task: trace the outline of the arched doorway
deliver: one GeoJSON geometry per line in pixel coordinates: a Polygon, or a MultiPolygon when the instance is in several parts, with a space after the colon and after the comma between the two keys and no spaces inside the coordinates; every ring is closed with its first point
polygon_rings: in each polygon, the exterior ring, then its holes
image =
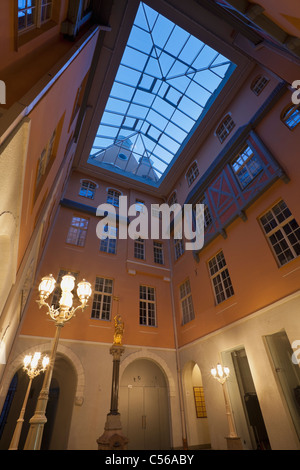
{"type": "MultiPolygon", "coordinates": [[[[67,449],[69,432],[75,397],[77,377],[74,369],[70,361],[63,354],[58,354],[56,358],[49,393],[49,398],[46,411],[47,423],[45,424],[41,446],[41,450],[63,450],[67,449]]],[[[20,368],[12,380],[15,382],[17,376],[17,385],[12,396],[9,397],[9,408],[6,415],[6,421],[0,441],[0,450],[7,450],[9,447],[25,396],[28,384],[28,375],[20,368]]],[[[27,404],[22,431],[19,443],[19,449],[23,450],[29,428],[29,421],[34,414],[37,401],[43,382],[44,374],[41,374],[33,380],[27,404]]],[[[10,386],[7,394],[12,394],[12,387],[10,386]]]]}
{"type": "Polygon", "coordinates": [[[184,366],[183,373],[183,379],[184,397],[186,418],[187,434],[187,439],[189,448],[210,448],[210,439],[205,402],[205,397],[201,372],[198,366],[195,362],[191,361],[184,366]]]}
{"type": "Polygon", "coordinates": [[[160,367],[155,363],[148,359],[136,359],[126,367],[120,381],[119,408],[121,415],[121,420],[124,433],[129,440],[128,447],[129,450],[165,450],[170,449],[170,440],[169,409],[168,388],[165,376],[160,367]]]}

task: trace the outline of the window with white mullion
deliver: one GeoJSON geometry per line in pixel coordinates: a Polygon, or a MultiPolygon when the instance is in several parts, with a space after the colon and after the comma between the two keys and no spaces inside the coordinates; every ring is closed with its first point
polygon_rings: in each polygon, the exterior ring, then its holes
{"type": "Polygon", "coordinates": [[[235,126],[235,124],[231,116],[228,114],[223,120],[216,130],[216,134],[219,139],[222,144],[235,126]]]}
{"type": "Polygon", "coordinates": [[[298,126],[300,122],[300,104],[293,104],[288,107],[282,114],[281,118],[288,128],[292,130],[298,126]]]}
{"type": "Polygon", "coordinates": [[[135,258],[144,260],[145,258],[145,249],[144,240],[140,238],[138,238],[134,243],[134,256],[135,258]]]}
{"type": "Polygon", "coordinates": [[[52,0],[42,0],[41,7],[41,13],[40,15],[41,23],[43,23],[51,19],[52,9],[52,0]]]}
{"type": "Polygon", "coordinates": [[[229,273],[223,252],[221,250],[216,256],[209,260],[208,265],[212,283],[216,301],[217,305],[218,304],[235,294],[234,292],[229,273]]]}
{"type": "Polygon", "coordinates": [[[140,288],[139,312],[139,321],[140,325],[151,326],[156,326],[156,314],[155,293],[155,289],[152,287],[141,285],[140,288]]]}
{"type": "Polygon", "coordinates": [[[300,255],[300,227],[287,206],[285,202],[282,200],[260,218],[261,224],[275,256],[280,266],[285,264],[300,255]]]}
{"type": "Polygon", "coordinates": [[[107,238],[101,238],[100,247],[100,251],[112,254],[116,254],[117,240],[117,228],[115,227],[106,225],[103,230],[103,234],[107,238]]]}
{"type": "Polygon", "coordinates": [[[174,244],[175,258],[176,260],[180,258],[183,255],[185,251],[184,247],[184,243],[182,239],[175,239],[174,237],[174,244]]]}
{"type": "Polygon", "coordinates": [[[121,195],[122,194],[118,191],[113,189],[108,189],[107,194],[107,203],[111,204],[116,207],[119,207],[119,198],[121,195]]]}
{"type": "Polygon", "coordinates": [[[87,180],[83,180],[82,182],[81,180],[81,185],[79,193],[79,195],[90,199],[94,199],[95,193],[97,187],[96,183],[94,183],[91,181],[87,180]]]}
{"type": "MultiPolygon", "coordinates": [[[[206,197],[205,196],[201,198],[196,205],[201,203],[204,207],[204,213],[203,211],[204,219],[204,228],[208,228],[212,222],[212,218],[210,210],[207,203],[206,197]]],[[[195,216],[195,218],[197,213],[196,210],[196,206],[195,206],[194,210],[195,216]]]]}
{"type": "Polygon", "coordinates": [[[154,262],[158,264],[164,264],[163,247],[162,243],[157,241],[154,241],[153,244],[153,250],[154,258],[154,262]]]}
{"type": "Polygon", "coordinates": [[[180,297],[182,313],[182,324],[186,324],[187,323],[195,318],[191,291],[190,284],[189,280],[186,280],[185,282],[181,284],[179,289],[180,291],[180,297]]]}
{"type": "Polygon", "coordinates": [[[18,0],[18,28],[19,32],[22,32],[32,28],[36,26],[37,20],[37,0],[18,0]]]}
{"type": "Polygon", "coordinates": [[[96,277],[94,292],[92,308],[91,318],[103,320],[110,320],[111,314],[112,298],[113,286],[113,280],[104,278],[96,277]]]}
{"type": "Polygon", "coordinates": [[[69,229],[67,238],[66,243],[74,245],[83,247],[85,243],[87,233],[88,225],[89,220],[81,217],[73,216],[70,227],[69,229]]]}
{"type": "Polygon", "coordinates": [[[193,182],[199,175],[199,170],[196,162],[194,162],[186,174],[186,177],[189,187],[193,182]]]}
{"type": "Polygon", "coordinates": [[[257,175],[258,175],[263,168],[261,162],[259,158],[253,151],[251,147],[247,143],[242,150],[235,158],[232,162],[231,166],[243,190],[257,175]]]}
{"type": "Polygon", "coordinates": [[[19,33],[26,31],[33,28],[39,28],[45,23],[51,19],[52,13],[53,0],[18,0],[18,29],[19,33]]]}

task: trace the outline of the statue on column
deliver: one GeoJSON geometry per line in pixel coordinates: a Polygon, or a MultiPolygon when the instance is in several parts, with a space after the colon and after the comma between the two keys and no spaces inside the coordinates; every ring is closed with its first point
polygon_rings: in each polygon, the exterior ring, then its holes
{"type": "Polygon", "coordinates": [[[122,339],[124,331],[124,322],[123,322],[120,314],[117,314],[114,318],[115,331],[114,336],[114,345],[121,345],[122,343],[122,339]]]}

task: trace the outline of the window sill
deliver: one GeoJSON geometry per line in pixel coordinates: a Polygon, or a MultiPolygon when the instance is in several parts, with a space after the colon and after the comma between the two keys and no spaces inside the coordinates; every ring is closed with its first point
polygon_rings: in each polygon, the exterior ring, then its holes
{"type": "Polygon", "coordinates": [[[18,32],[17,43],[17,49],[23,46],[29,42],[35,39],[44,33],[48,31],[54,27],[58,25],[57,24],[54,20],[49,20],[38,28],[37,27],[29,30],[25,32],[18,32]]]}

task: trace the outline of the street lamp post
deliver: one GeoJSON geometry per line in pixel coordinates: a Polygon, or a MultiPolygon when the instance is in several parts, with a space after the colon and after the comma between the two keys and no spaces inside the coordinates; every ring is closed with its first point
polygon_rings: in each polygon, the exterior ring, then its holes
{"type": "Polygon", "coordinates": [[[24,416],[31,387],[33,379],[41,373],[45,371],[49,363],[49,356],[44,356],[41,363],[41,352],[36,352],[33,357],[30,355],[26,355],[23,362],[24,364],[23,369],[27,374],[29,378],[29,381],[24,401],[21,410],[10,445],[9,450],[18,450],[18,447],[24,420],[24,416]]]}
{"type": "Polygon", "coordinates": [[[56,331],[52,347],[49,366],[46,371],[42,388],[38,400],[34,416],[30,419],[30,426],[24,448],[24,450],[40,450],[44,426],[47,421],[45,414],[49,396],[49,391],[60,333],[61,329],[67,322],[71,320],[78,309],[84,310],[87,305],[87,302],[92,292],[90,283],[84,280],[77,285],[77,294],[81,303],[78,307],[73,307],[73,296],[72,292],[75,285],[75,278],[70,274],[63,276],[60,286],[62,291],[58,309],[50,305],[45,301],[53,291],[56,284],[55,280],[51,275],[43,278],[39,286],[40,298],[37,302],[39,303],[39,307],[46,306],[48,310],[48,313],[54,322],[56,327],[56,331]]]}
{"type": "Polygon", "coordinates": [[[229,430],[229,435],[230,436],[226,437],[227,441],[227,445],[228,449],[234,449],[238,450],[243,449],[240,439],[236,432],[234,423],[230,407],[229,400],[225,384],[229,376],[230,372],[229,367],[224,367],[220,364],[217,364],[216,368],[211,368],[211,374],[222,386],[225,404],[226,413],[228,422],[229,430]]]}

